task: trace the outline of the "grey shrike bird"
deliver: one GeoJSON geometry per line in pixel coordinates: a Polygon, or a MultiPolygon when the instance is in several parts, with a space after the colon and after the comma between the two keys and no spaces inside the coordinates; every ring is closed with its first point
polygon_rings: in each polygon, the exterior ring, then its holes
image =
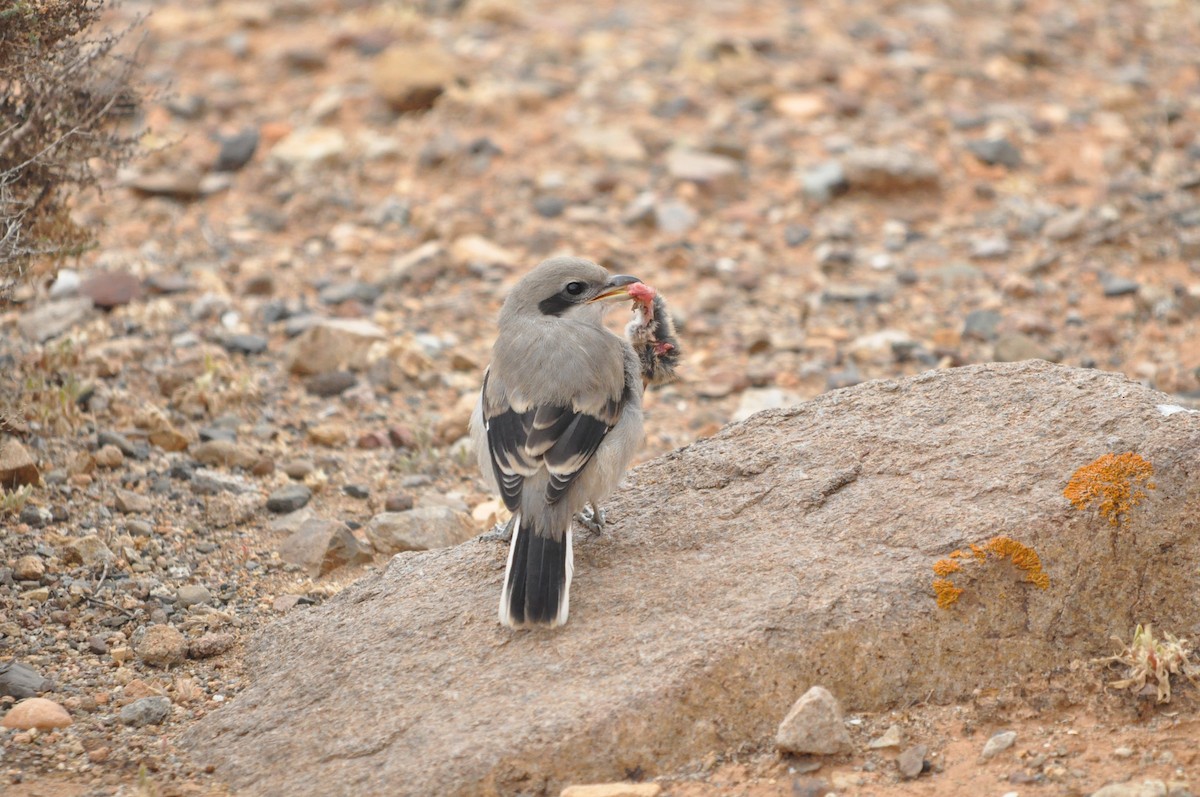
{"type": "Polygon", "coordinates": [[[653,290],[632,276],[612,275],[595,263],[580,258],[558,257],[544,261],[518,282],[506,299],[499,316],[498,335],[471,426],[482,472],[512,513],[510,546],[499,612],[501,623],[516,628],[532,625],[558,626],[567,622],[573,569],[572,520],[587,504],[593,507],[593,517],[599,521],[598,503],[614,490],[643,440],[643,358],[629,342],[606,329],[602,316],[612,300],[635,299],[635,321],[629,326],[654,324],[653,290]],[[644,287],[641,301],[630,293],[633,286],[644,287]]]}

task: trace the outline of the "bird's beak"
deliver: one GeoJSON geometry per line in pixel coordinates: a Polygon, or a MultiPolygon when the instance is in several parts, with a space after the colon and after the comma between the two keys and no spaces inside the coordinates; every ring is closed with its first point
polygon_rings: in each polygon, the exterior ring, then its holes
{"type": "Polygon", "coordinates": [[[606,283],[604,287],[599,294],[589,300],[589,303],[606,300],[622,298],[628,296],[628,289],[630,285],[641,282],[641,280],[635,277],[627,275],[613,275],[606,283]]]}

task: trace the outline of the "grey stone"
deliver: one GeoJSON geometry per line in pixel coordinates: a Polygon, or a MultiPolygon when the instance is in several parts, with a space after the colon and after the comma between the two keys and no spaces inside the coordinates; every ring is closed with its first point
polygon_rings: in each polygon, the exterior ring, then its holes
{"type": "Polygon", "coordinates": [[[296,532],[304,522],[312,519],[315,515],[314,510],[310,507],[306,507],[296,511],[281,515],[272,520],[269,525],[270,532],[292,534],[296,532]]]}
{"type": "Polygon", "coordinates": [[[316,466],[311,460],[305,459],[288,460],[282,465],[281,469],[286,475],[295,480],[302,480],[309,476],[316,470],[316,466]]]}
{"type": "Polygon", "coordinates": [[[1127,295],[1136,294],[1139,288],[1139,283],[1134,280],[1110,274],[1102,274],[1100,280],[1104,296],[1111,298],[1119,297],[1127,295]]]}
{"type": "Polygon", "coordinates": [[[248,469],[258,462],[260,456],[258,452],[249,446],[241,445],[229,440],[221,439],[214,439],[192,446],[189,452],[192,458],[203,465],[222,467],[235,467],[248,469]]]}
{"type": "Polygon", "coordinates": [[[841,160],[847,182],[851,188],[879,193],[886,193],[936,189],[940,182],[940,169],[933,159],[904,148],[863,148],[850,150],[841,160]]]}
{"type": "Polygon", "coordinates": [[[1006,257],[1011,252],[1011,246],[1007,237],[1002,234],[998,234],[977,239],[972,243],[971,256],[977,259],[997,259],[1006,257]]]}
{"type": "Polygon", "coordinates": [[[20,662],[14,660],[0,664],[0,695],[5,695],[13,697],[19,700],[35,696],[39,692],[46,691],[52,686],[51,682],[31,667],[20,662]]]}
{"type": "Polygon", "coordinates": [[[776,746],[786,753],[830,755],[850,752],[853,744],[845,727],[843,714],[840,704],[828,690],[820,686],[813,686],[798,699],[779,726],[776,735],[776,746]]]}
{"type": "MultiPolygon", "coordinates": [[[[190,167],[179,168],[175,167],[145,174],[135,175],[126,184],[135,191],[148,196],[159,196],[184,201],[198,199],[203,193],[201,175],[190,167]]],[[[96,306],[106,306],[98,300],[96,306]]]]}
{"type": "Polygon", "coordinates": [[[636,197],[622,213],[621,222],[630,226],[653,226],[656,222],[656,209],[658,202],[657,196],[651,192],[643,192],[636,197]]]}
{"type": "Polygon", "coordinates": [[[802,189],[805,196],[813,201],[824,203],[849,189],[844,169],[839,161],[827,161],[805,170],[801,178],[802,189]]]}
{"type": "Polygon", "coordinates": [[[33,505],[23,506],[18,514],[18,522],[25,524],[35,529],[43,528],[52,521],[52,514],[45,508],[33,505]]]}
{"type": "Polygon", "coordinates": [[[303,567],[313,578],[347,564],[361,564],[371,560],[371,554],[341,522],[318,519],[310,519],[301,524],[297,530],[282,543],[279,550],[280,556],[283,561],[303,567]]]}
{"type": "Polygon", "coordinates": [[[968,339],[974,339],[986,341],[995,340],[998,335],[998,329],[1003,317],[997,310],[975,310],[968,313],[964,321],[962,336],[968,339]]]}
{"type": "Polygon", "coordinates": [[[61,335],[90,317],[94,311],[94,303],[90,297],[85,296],[54,301],[40,305],[30,312],[22,314],[16,324],[24,336],[38,342],[45,342],[61,335]]]}
{"type": "Polygon", "coordinates": [[[500,794],[536,790],[553,794],[569,783],[616,781],[638,766],[651,778],[695,761],[696,751],[755,745],[775,733],[779,717],[763,707],[784,706],[817,682],[860,712],[885,711],[915,695],[938,703],[966,698],[977,683],[1015,682],[1108,647],[1110,634],[1127,634],[1148,604],[1166,628],[1200,616],[1200,596],[1191,577],[1200,568],[1195,453],[1200,447],[1200,414],[1163,414],[1156,405],[1178,403],[1121,375],[1036,362],[964,366],[827,393],[794,408],[771,410],[632,470],[607,507],[608,533],[597,541],[576,537],[570,623],[558,631],[510,631],[495,619],[508,550],[483,543],[395,556],[381,575],[363,578],[311,610],[284,614],[250,643],[244,690],[229,704],[200,718],[181,738],[187,753],[236,791],[270,790],[293,795],[373,795],[454,793],[483,782],[500,794]],[[1156,490],[1127,517],[1116,553],[1105,520],[1073,508],[1061,493],[1072,472],[1113,448],[1135,451],[1154,464],[1156,490]],[[1037,551],[1052,583],[1044,593],[1000,563],[974,569],[959,603],[939,609],[930,588],[933,563],[949,552],[1002,531],[1037,551]],[[931,666],[929,650],[954,666],[931,666]],[[1139,566],[1113,567],[1114,555],[1139,566]],[[753,562],[752,573],[729,562],[753,562]]]}
{"type": "Polygon", "coordinates": [[[123,434],[108,430],[102,430],[97,433],[97,446],[113,445],[121,451],[123,455],[136,459],[145,459],[148,454],[148,449],[136,445],[123,434]]]}
{"type": "Polygon", "coordinates": [[[811,230],[803,225],[795,224],[790,224],[785,228],[784,235],[786,245],[790,247],[796,247],[801,245],[811,238],[811,230]]]}
{"type": "Polygon", "coordinates": [[[1115,783],[1106,785],[1092,793],[1091,797],[1166,797],[1169,793],[1166,785],[1163,781],[1153,780],[1148,780],[1141,783],[1128,782],[1124,783],[1115,783]]]}
{"type": "Polygon", "coordinates": [[[1078,208],[1057,215],[1046,222],[1042,229],[1043,236],[1053,241],[1062,241],[1072,239],[1080,233],[1087,218],[1087,211],[1083,208],[1078,208]]]}
{"type": "Polygon", "coordinates": [[[205,443],[213,441],[224,441],[230,443],[236,442],[237,438],[237,430],[233,428],[228,428],[217,426],[207,426],[199,429],[198,434],[201,443],[205,443]]]}
{"type": "Polygon", "coordinates": [[[378,286],[356,281],[331,284],[320,291],[319,298],[323,304],[335,305],[354,300],[367,304],[373,303],[381,295],[381,290],[378,286]]]}
{"type": "Polygon", "coordinates": [[[533,203],[535,211],[544,218],[556,218],[562,214],[566,207],[566,202],[560,197],[552,195],[542,195],[535,198],[533,203]]]}
{"type": "Polygon", "coordinates": [[[857,282],[845,282],[841,283],[830,283],[823,292],[822,297],[827,301],[858,303],[873,303],[887,301],[892,298],[895,292],[895,284],[890,282],[877,283],[857,282]]]}
{"type": "Polygon", "coordinates": [[[621,127],[601,127],[586,125],[576,129],[574,133],[575,141],[583,151],[591,156],[625,162],[639,162],[646,159],[646,151],[644,145],[629,129],[621,127]]]}
{"type": "Polygon", "coordinates": [[[343,370],[338,370],[318,374],[308,378],[305,382],[305,389],[312,395],[328,398],[339,395],[357,384],[357,378],[353,373],[343,370]]]}
{"type": "Polygon", "coordinates": [[[682,235],[692,229],[699,219],[698,213],[685,202],[678,200],[668,200],[657,204],[654,209],[655,223],[658,229],[667,235],[682,235]]]}
{"type": "Polygon", "coordinates": [[[278,514],[290,513],[305,507],[311,498],[312,492],[306,485],[296,483],[283,486],[271,493],[267,500],[266,506],[269,511],[278,514]]]}
{"type": "Polygon", "coordinates": [[[916,779],[925,769],[925,757],[928,751],[927,745],[919,744],[905,750],[898,755],[896,762],[899,773],[903,779],[916,779]]]}
{"type": "Polygon", "coordinates": [[[253,127],[248,127],[235,134],[220,138],[220,149],[216,160],[212,168],[215,172],[235,172],[240,170],[251,160],[257,149],[260,137],[258,129],[253,127]]]}
{"type": "Polygon", "coordinates": [[[126,530],[131,536],[140,537],[147,537],[151,535],[153,531],[153,526],[148,521],[137,519],[131,519],[126,522],[126,530]]]}
{"type": "Polygon", "coordinates": [[[376,550],[382,553],[427,550],[457,545],[475,536],[480,532],[466,513],[444,506],[422,506],[403,512],[386,512],[375,515],[365,529],[366,535],[376,550]]]}
{"type": "Polygon", "coordinates": [[[675,149],[668,153],[666,160],[667,170],[671,177],[704,185],[718,184],[736,177],[741,170],[736,160],[725,156],[685,149],[675,149]]]}
{"type": "Polygon", "coordinates": [[[185,609],[195,605],[209,605],[212,601],[212,596],[209,590],[202,585],[184,585],[177,590],[177,602],[180,607],[185,609]]]}
{"type": "Polygon", "coordinates": [[[198,494],[209,495],[227,492],[235,494],[258,493],[259,487],[245,477],[237,474],[226,473],[208,468],[198,468],[191,475],[192,490],[198,494]]]}
{"type": "Polygon", "coordinates": [[[151,512],[153,508],[153,503],[149,497],[123,489],[117,489],[115,499],[116,510],[124,514],[145,514],[151,512]]]}
{"type": "Polygon", "coordinates": [[[260,335],[245,333],[239,333],[221,336],[218,341],[226,350],[232,353],[248,355],[258,354],[267,350],[268,342],[266,338],[260,335]]]}
{"type": "Polygon", "coordinates": [[[1015,731],[1003,731],[995,734],[988,739],[983,748],[980,756],[982,760],[989,760],[1005,750],[1009,749],[1014,744],[1017,735],[1015,731]]]}
{"type": "Polygon", "coordinates": [[[164,696],[151,696],[138,699],[122,707],[119,713],[120,721],[124,724],[136,727],[161,724],[170,716],[172,705],[170,699],[164,696]]]}
{"type": "Polygon", "coordinates": [[[289,370],[298,375],[305,376],[343,369],[358,370],[365,368],[367,352],[376,341],[384,340],[387,336],[381,328],[371,322],[355,319],[325,319],[317,322],[308,328],[290,343],[285,359],[289,370]]]}
{"type": "Polygon", "coordinates": [[[898,748],[902,742],[902,733],[899,725],[891,725],[884,734],[868,743],[868,749],[898,748]]]}
{"type": "Polygon", "coordinates": [[[988,165],[1001,165],[1011,170],[1021,167],[1022,159],[1019,149],[1009,140],[1003,137],[972,140],[967,143],[967,148],[977,159],[988,165]]]}

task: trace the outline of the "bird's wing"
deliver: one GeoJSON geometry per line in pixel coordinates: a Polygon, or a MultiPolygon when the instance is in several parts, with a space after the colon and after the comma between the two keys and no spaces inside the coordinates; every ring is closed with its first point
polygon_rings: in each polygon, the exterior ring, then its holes
{"type": "Polygon", "coordinates": [[[617,397],[598,400],[575,399],[570,406],[546,405],[524,408],[513,407],[510,403],[488,393],[487,375],[484,384],[484,419],[492,465],[505,505],[512,511],[518,510],[525,479],[544,466],[551,475],[546,490],[546,501],[552,505],[561,498],[591,458],[609,431],[619,419],[628,397],[628,388],[617,397]]]}

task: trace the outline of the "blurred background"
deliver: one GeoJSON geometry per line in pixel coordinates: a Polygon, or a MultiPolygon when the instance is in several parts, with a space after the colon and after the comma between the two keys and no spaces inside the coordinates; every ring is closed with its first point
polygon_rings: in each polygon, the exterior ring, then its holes
{"type": "Polygon", "coordinates": [[[658,286],[678,315],[688,352],[685,382],[657,395],[654,405],[674,409],[651,427],[652,452],[683,444],[755,409],[789,403],[865,380],[984,361],[1036,358],[1115,371],[1186,399],[1200,397],[1200,91],[1196,38],[1200,7],[1188,2],[889,2],[739,3],[335,2],[125,3],[113,21],[150,14],[133,36],[150,90],[134,118],[142,154],[114,177],[101,201],[82,200],[75,212],[100,238],[78,271],[133,275],[139,300],[102,318],[89,337],[135,325],[170,360],[184,355],[178,337],[250,371],[267,395],[292,386],[253,366],[317,317],[362,318],[380,326],[410,373],[357,378],[356,405],[303,400],[287,409],[362,417],[373,411],[419,430],[450,422],[448,407],[465,408],[487,360],[498,304],[512,280],[545,256],[580,254],[658,286]],[[262,352],[228,344],[237,334],[265,339],[262,352]]]}

